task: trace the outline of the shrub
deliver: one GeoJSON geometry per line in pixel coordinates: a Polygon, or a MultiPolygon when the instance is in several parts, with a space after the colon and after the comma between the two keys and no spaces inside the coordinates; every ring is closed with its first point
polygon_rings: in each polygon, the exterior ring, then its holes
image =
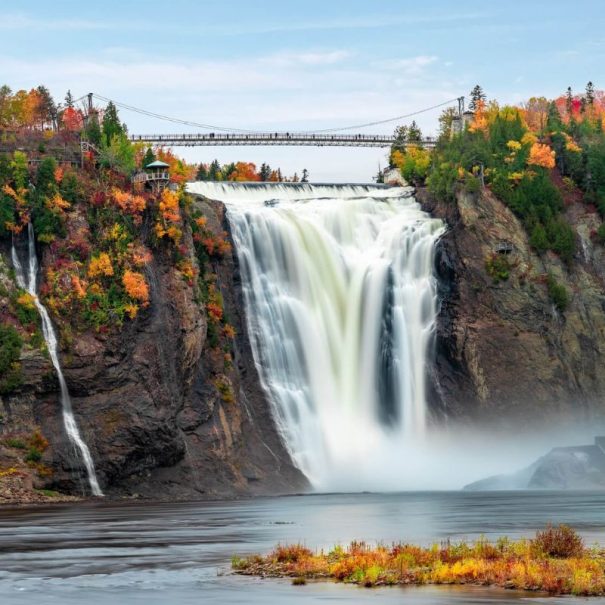
{"type": "Polygon", "coordinates": [[[30,447],[27,454],[25,458],[26,462],[37,463],[38,461],[39,463],[42,458],[42,452],[38,449],[32,446],[33,447],[30,447]]]}
{"type": "Polygon", "coordinates": [[[15,328],[9,325],[0,324],[0,394],[5,394],[15,389],[21,382],[21,370],[19,362],[22,344],[22,340],[15,328]]]}
{"type": "Polygon", "coordinates": [[[22,439],[16,438],[8,438],[4,440],[4,444],[8,447],[14,448],[17,449],[27,449],[27,445],[26,444],[22,439]]]}
{"type": "Polygon", "coordinates": [[[568,308],[569,302],[569,296],[566,288],[557,282],[553,275],[549,273],[546,281],[548,293],[550,300],[554,304],[558,311],[563,312],[568,308]]]}
{"type": "Polygon", "coordinates": [[[496,283],[507,280],[510,275],[511,265],[507,257],[504,255],[496,253],[492,253],[485,261],[485,267],[488,274],[493,280],[496,283]]]}
{"type": "Polygon", "coordinates": [[[547,556],[558,558],[580,557],[584,552],[584,543],[582,538],[569,526],[562,524],[556,527],[549,524],[545,530],[536,532],[536,536],[532,543],[532,547],[538,552],[547,556]]]}

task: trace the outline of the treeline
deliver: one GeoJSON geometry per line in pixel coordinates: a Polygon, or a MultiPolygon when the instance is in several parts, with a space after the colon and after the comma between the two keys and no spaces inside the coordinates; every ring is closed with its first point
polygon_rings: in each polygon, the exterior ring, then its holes
{"type": "MultiPolygon", "coordinates": [[[[463,121],[452,108],[445,111],[440,118],[440,136],[433,152],[423,148],[420,143],[406,139],[405,145],[394,145],[390,157],[392,165],[399,167],[407,181],[427,185],[432,192],[442,199],[452,200],[459,191],[473,193],[486,186],[518,215],[529,234],[531,245],[539,252],[554,251],[568,262],[572,259],[575,247],[575,236],[563,213],[566,199],[579,198],[605,216],[605,95],[589,82],[583,94],[574,94],[571,89],[553,101],[537,96],[518,106],[501,106],[495,101],[489,101],[479,85],[471,93],[470,112],[463,121]]],[[[605,228],[602,224],[595,236],[605,241],[605,228]]],[[[413,132],[419,142],[422,137],[413,132]]]]}
{"type": "Polygon", "coordinates": [[[292,177],[283,176],[280,168],[273,169],[266,163],[261,164],[260,170],[254,163],[248,162],[238,162],[225,164],[222,166],[216,158],[211,164],[203,163],[200,164],[196,175],[197,180],[202,181],[231,181],[240,182],[245,181],[268,182],[308,182],[309,174],[307,169],[303,169],[302,176],[300,178],[296,172],[292,177]]]}

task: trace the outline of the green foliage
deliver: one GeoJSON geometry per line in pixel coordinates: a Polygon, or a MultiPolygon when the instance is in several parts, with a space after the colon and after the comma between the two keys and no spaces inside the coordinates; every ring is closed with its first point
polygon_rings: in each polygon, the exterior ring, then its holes
{"type": "Polygon", "coordinates": [[[124,132],[113,135],[108,144],[103,150],[101,156],[101,165],[108,168],[110,167],[126,175],[131,173],[136,169],[135,151],[134,147],[124,132]]]}
{"type": "Polygon", "coordinates": [[[148,147],[143,157],[141,164],[143,168],[152,163],[156,160],[156,157],[151,147],[148,147]]]}
{"type": "Polygon", "coordinates": [[[549,273],[546,281],[548,293],[550,300],[554,304],[558,311],[563,312],[568,308],[569,302],[569,296],[565,287],[557,282],[554,276],[550,273],[549,273]]]}
{"type": "Polygon", "coordinates": [[[110,147],[115,137],[121,138],[125,134],[125,130],[122,124],[120,123],[117,109],[113,102],[110,101],[105,110],[103,117],[102,126],[103,144],[108,147],[110,147]]]}
{"type": "Polygon", "coordinates": [[[17,449],[27,449],[27,445],[22,439],[16,438],[8,438],[4,440],[4,444],[8,447],[14,448],[17,449]]]}
{"type": "Polygon", "coordinates": [[[97,113],[96,112],[89,116],[86,126],[84,130],[84,138],[95,146],[100,147],[103,141],[103,134],[99,122],[97,113]]]}
{"type": "Polygon", "coordinates": [[[597,235],[599,240],[602,245],[605,244],[605,223],[602,223],[597,230],[597,235]]]}
{"type": "Polygon", "coordinates": [[[9,325],[0,324],[0,394],[7,394],[21,384],[21,368],[19,362],[22,344],[22,340],[15,328],[9,325]]]}
{"type": "Polygon", "coordinates": [[[32,463],[37,463],[41,461],[42,457],[42,452],[37,448],[32,446],[28,449],[28,453],[25,457],[25,461],[32,463]]]}
{"type": "Polygon", "coordinates": [[[486,271],[495,283],[508,280],[510,273],[512,267],[506,255],[494,253],[487,257],[485,264],[486,271]]]}

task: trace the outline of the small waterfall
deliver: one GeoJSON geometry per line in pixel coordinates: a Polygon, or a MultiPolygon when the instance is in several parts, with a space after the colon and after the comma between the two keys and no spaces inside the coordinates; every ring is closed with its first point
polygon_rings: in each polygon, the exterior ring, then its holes
{"type": "Polygon", "coordinates": [[[28,225],[28,268],[27,277],[13,243],[11,251],[12,260],[19,287],[27,291],[33,298],[41,319],[44,339],[52,362],[57,374],[60,386],[64,426],[68,437],[83,459],[92,493],[95,496],[104,496],[97,480],[93,461],[88,447],[81,436],[73,413],[70,396],[68,390],[60,364],[58,355],[57,338],[47,310],[40,301],[37,295],[37,279],[38,267],[33,226],[30,221],[28,225]]]}
{"type": "Polygon", "coordinates": [[[427,425],[425,386],[427,357],[433,336],[436,311],[436,285],[433,275],[434,245],[445,226],[422,211],[408,188],[392,188],[368,185],[244,184],[197,182],[188,186],[190,192],[225,202],[241,271],[250,339],[261,380],[273,406],[274,417],[294,461],[318,490],[403,489],[410,483],[410,456],[419,456],[427,425]]]}

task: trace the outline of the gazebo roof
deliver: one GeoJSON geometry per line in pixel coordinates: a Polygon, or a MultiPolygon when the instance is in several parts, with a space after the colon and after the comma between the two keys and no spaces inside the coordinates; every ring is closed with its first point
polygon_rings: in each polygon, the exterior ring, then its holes
{"type": "Polygon", "coordinates": [[[166,163],[159,160],[157,160],[145,166],[146,169],[153,168],[169,168],[169,164],[166,163]]]}

